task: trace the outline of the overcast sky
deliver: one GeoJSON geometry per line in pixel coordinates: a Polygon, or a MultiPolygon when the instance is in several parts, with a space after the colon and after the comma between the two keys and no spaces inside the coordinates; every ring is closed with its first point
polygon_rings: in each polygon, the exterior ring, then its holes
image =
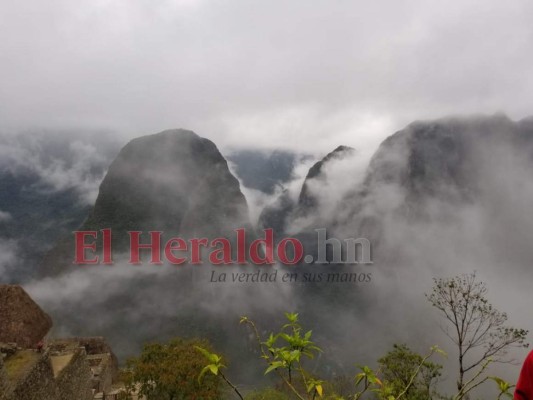
{"type": "Polygon", "coordinates": [[[18,131],[33,128],[109,129],[131,137],[179,127],[191,129],[225,147],[251,146],[330,150],[342,143],[364,150],[374,148],[383,138],[415,119],[427,119],[451,114],[504,112],[516,120],[533,113],[533,1],[464,0],[456,1],[409,0],[369,1],[301,0],[297,1],[111,0],[0,0],[0,128],[4,131],[18,131]]]}

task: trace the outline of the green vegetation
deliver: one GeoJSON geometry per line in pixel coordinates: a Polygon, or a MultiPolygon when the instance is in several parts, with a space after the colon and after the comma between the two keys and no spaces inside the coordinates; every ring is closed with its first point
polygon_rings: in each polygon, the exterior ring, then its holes
{"type": "MultiPolygon", "coordinates": [[[[241,317],[241,323],[249,326],[254,334],[261,353],[261,357],[266,363],[265,374],[276,373],[282,384],[282,388],[288,393],[290,399],[307,400],[314,400],[320,398],[332,400],[340,400],[344,398],[336,393],[325,393],[326,382],[313,375],[305,367],[305,360],[312,359],[322,351],[312,340],[312,332],[304,330],[299,322],[299,317],[297,313],[285,313],[287,321],[277,333],[270,333],[266,339],[262,340],[255,322],[246,317],[241,317]]],[[[411,364],[412,370],[403,386],[397,384],[395,388],[391,383],[382,381],[376,372],[366,366],[361,366],[360,371],[355,377],[355,392],[347,397],[354,400],[361,399],[366,393],[373,393],[379,398],[390,400],[409,399],[408,393],[416,393],[418,382],[422,372],[432,370],[438,371],[439,367],[429,363],[428,359],[441,350],[435,347],[424,357],[412,357],[408,360],[415,360],[419,362],[411,364]]],[[[217,376],[225,366],[221,364],[222,358],[203,349],[199,349],[209,363],[202,369],[202,374],[209,373],[217,376]]],[[[240,399],[245,398],[234,384],[225,379],[240,399]]],[[[281,394],[272,391],[275,395],[281,394]]]]}
{"type": "Polygon", "coordinates": [[[176,338],[165,344],[154,343],[145,345],[140,356],[128,360],[126,369],[121,373],[130,394],[136,389],[139,395],[145,396],[147,400],[201,400],[220,399],[222,395],[221,382],[219,377],[212,374],[204,378],[200,384],[198,378],[205,364],[202,355],[197,352],[196,347],[210,349],[210,344],[204,340],[187,340],[176,338]]]}
{"type": "Polygon", "coordinates": [[[226,371],[227,367],[222,356],[215,353],[207,341],[176,339],[164,345],[158,344],[146,345],[140,357],[129,360],[125,374],[128,387],[136,387],[148,400],[213,399],[224,398],[220,385],[224,382],[231,390],[225,394],[244,400],[354,400],[362,399],[393,400],[468,399],[473,390],[489,381],[494,381],[498,390],[496,398],[511,397],[512,385],[500,378],[488,375],[488,368],[492,362],[504,360],[505,351],[512,346],[528,347],[525,342],[527,331],[506,326],[507,315],[498,311],[486,300],[486,286],[481,282],[477,282],[474,274],[445,279],[438,279],[427,298],[453,328],[447,334],[459,350],[457,392],[451,396],[438,393],[436,386],[444,368],[433,360],[436,356],[447,356],[438,346],[431,347],[425,355],[418,354],[404,344],[395,344],[389,352],[377,360],[377,368],[373,369],[368,366],[358,366],[359,372],[350,378],[339,377],[329,382],[311,372],[318,370],[307,365],[321,353],[322,349],[313,340],[313,332],[302,327],[297,313],[285,313],[286,322],[275,332],[262,336],[256,322],[247,317],[241,317],[240,323],[249,328],[256,342],[264,368],[264,375],[273,375],[276,382],[275,386],[244,394],[242,389],[228,378],[226,371]]]}
{"type": "Polygon", "coordinates": [[[13,381],[17,380],[23,375],[25,371],[29,370],[31,365],[39,359],[40,356],[41,355],[32,350],[21,350],[6,359],[4,363],[8,378],[13,381]]]}
{"type": "Polygon", "coordinates": [[[392,397],[396,398],[405,390],[404,398],[411,400],[424,400],[437,397],[438,395],[435,390],[434,386],[441,375],[442,366],[428,361],[424,361],[420,355],[412,351],[404,344],[395,344],[392,350],[383,357],[378,360],[383,383],[387,389],[383,390],[380,397],[386,399],[392,397]],[[413,382],[410,385],[410,381],[414,378],[413,382]]]}

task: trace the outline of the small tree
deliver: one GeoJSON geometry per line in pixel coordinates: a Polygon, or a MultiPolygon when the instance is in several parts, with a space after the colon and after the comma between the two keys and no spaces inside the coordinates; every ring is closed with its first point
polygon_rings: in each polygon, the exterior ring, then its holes
{"type": "Polygon", "coordinates": [[[499,311],[490,304],[486,297],[487,289],[485,283],[476,281],[476,273],[445,279],[435,279],[432,292],[426,296],[430,303],[440,311],[450,325],[452,329],[444,329],[447,335],[458,348],[459,358],[459,370],[457,386],[458,392],[456,399],[462,399],[472,390],[490,378],[486,374],[490,362],[506,362],[505,355],[509,347],[528,347],[525,341],[528,332],[525,330],[506,326],[507,314],[499,311]]]}
{"type": "Polygon", "coordinates": [[[217,399],[222,398],[221,382],[219,377],[212,374],[206,376],[200,385],[197,379],[205,365],[204,358],[194,347],[199,346],[208,349],[212,348],[207,341],[198,339],[188,340],[177,338],[165,344],[155,343],[145,345],[140,356],[128,359],[125,374],[127,387],[136,387],[138,395],[144,396],[149,400],[175,400],[196,399],[200,400],[217,399]]]}
{"type": "MultiPolygon", "coordinates": [[[[242,317],[240,322],[250,326],[259,346],[261,353],[261,357],[268,365],[264,374],[275,372],[283,383],[281,389],[285,389],[290,397],[300,400],[343,400],[343,398],[332,390],[328,394],[325,389],[334,389],[331,385],[310,373],[303,366],[304,359],[312,358],[322,350],[311,340],[312,331],[305,331],[299,322],[299,317],[297,313],[285,313],[288,322],[283,325],[278,333],[271,333],[266,340],[262,339],[255,323],[247,317],[242,317]]],[[[389,400],[396,400],[405,399],[407,394],[418,381],[420,375],[431,365],[428,361],[435,353],[444,353],[435,345],[426,356],[417,358],[418,363],[413,363],[405,385],[396,393],[381,381],[373,370],[366,366],[359,366],[361,372],[355,375],[353,387],[356,392],[346,397],[351,400],[358,400],[373,392],[381,398],[389,400]]],[[[223,375],[222,370],[226,367],[222,362],[222,357],[198,347],[197,350],[204,355],[208,364],[204,366],[198,380],[201,381],[203,375],[207,373],[222,377],[240,399],[244,399],[238,388],[223,375]]],[[[278,396],[280,391],[268,392],[269,395],[278,396]]]]}
{"type": "Polygon", "coordinates": [[[378,360],[382,376],[383,385],[388,387],[388,393],[382,393],[381,398],[388,399],[391,395],[395,398],[401,393],[405,391],[405,399],[410,400],[419,400],[431,398],[434,393],[433,387],[441,375],[442,366],[425,360],[422,356],[412,351],[405,344],[395,344],[392,351],[389,352],[383,357],[378,360]],[[417,377],[412,381],[413,376],[417,377]]]}

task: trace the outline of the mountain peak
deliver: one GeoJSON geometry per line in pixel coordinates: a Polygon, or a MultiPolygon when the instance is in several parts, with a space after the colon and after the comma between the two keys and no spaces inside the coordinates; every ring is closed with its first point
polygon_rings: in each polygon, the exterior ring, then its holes
{"type": "MultiPolygon", "coordinates": [[[[118,251],[126,249],[129,242],[127,231],[161,231],[170,236],[192,237],[196,236],[217,237],[232,229],[249,225],[247,203],[236,178],[231,174],[226,161],[213,142],[187,130],[175,129],[133,139],[123,148],[113,162],[100,186],[98,197],[92,211],[80,230],[98,231],[105,228],[113,229],[113,246],[118,251]]],[[[65,267],[66,263],[57,261],[57,252],[62,253],[61,259],[71,259],[74,249],[71,239],[62,245],[63,250],[54,249],[45,257],[43,269],[55,269],[57,264],[65,267]]]]}
{"type": "Polygon", "coordinates": [[[314,198],[309,192],[308,184],[309,180],[319,177],[323,172],[324,167],[333,160],[338,160],[355,153],[356,150],[353,148],[348,146],[340,145],[311,167],[305,179],[299,198],[299,205],[305,208],[309,208],[314,206],[315,202],[314,198]]]}

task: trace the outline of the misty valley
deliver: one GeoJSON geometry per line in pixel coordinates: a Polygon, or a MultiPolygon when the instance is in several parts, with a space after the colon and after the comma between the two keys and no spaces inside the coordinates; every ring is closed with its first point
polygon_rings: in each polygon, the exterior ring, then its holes
{"type": "MultiPolygon", "coordinates": [[[[0,144],[8,155],[0,160],[0,277],[2,302],[26,306],[34,321],[42,321],[36,331],[41,348],[13,350],[2,342],[16,342],[23,334],[0,335],[0,351],[5,352],[6,388],[17,380],[15,365],[39,365],[46,356],[56,367],[69,358],[84,365],[83,356],[103,378],[106,366],[116,368],[116,374],[100,384],[127,398],[217,399],[230,398],[293,400],[374,398],[379,399],[497,398],[511,393],[520,368],[506,361],[524,359],[528,327],[533,325],[530,300],[533,258],[533,221],[528,217],[533,199],[533,120],[514,121],[502,114],[416,121],[386,138],[367,160],[357,149],[335,144],[328,153],[312,155],[282,149],[262,150],[244,147],[223,155],[215,143],[189,130],[175,129],[136,138],[123,145],[96,138],[87,139],[88,157],[76,161],[68,136],[34,137],[48,144],[29,148],[26,142],[6,138],[0,144]],[[41,172],[52,168],[79,173],[65,185],[49,182],[41,172]],[[458,327],[449,315],[465,319],[458,327]],[[189,394],[172,398],[172,392],[189,394]]],[[[56,369],[57,385],[77,381],[56,369]]],[[[75,375],[81,368],[68,363],[65,371],[75,375]]],[[[9,309],[0,307],[0,317],[7,321],[9,309]]]]}

